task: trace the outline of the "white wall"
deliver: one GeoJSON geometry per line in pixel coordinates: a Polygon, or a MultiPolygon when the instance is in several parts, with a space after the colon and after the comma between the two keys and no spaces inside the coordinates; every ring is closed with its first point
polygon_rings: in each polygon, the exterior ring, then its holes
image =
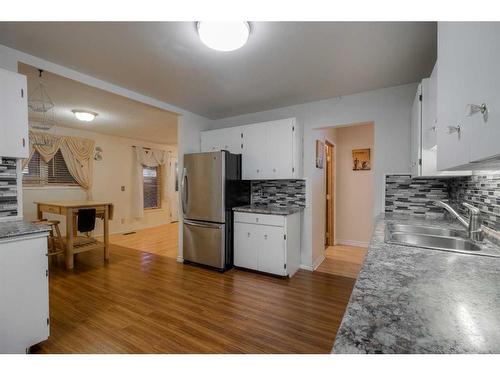
{"type": "MultiPolygon", "coordinates": [[[[336,212],[335,229],[335,243],[358,246],[367,246],[370,240],[373,228],[373,170],[353,171],[352,150],[370,148],[373,154],[374,148],[373,142],[374,134],[373,124],[367,124],[337,128],[337,137],[335,147],[335,179],[336,185],[335,208],[336,212]]],[[[375,162],[372,156],[371,163],[375,162]]]]}
{"type": "Polygon", "coordinates": [[[310,267],[319,261],[323,252],[322,238],[318,240],[319,231],[324,231],[324,215],[320,215],[320,208],[324,199],[324,191],[322,195],[317,185],[319,181],[314,163],[315,141],[318,136],[317,129],[333,126],[339,126],[348,124],[373,122],[375,127],[374,142],[374,162],[373,166],[374,180],[374,215],[383,211],[383,175],[388,173],[409,171],[410,120],[410,107],[416,91],[417,83],[365,92],[348,96],[242,115],[215,121],[212,125],[213,129],[291,117],[296,117],[302,124],[304,128],[304,175],[307,180],[307,189],[308,207],[304,213],[302,258],[303,266],[310,267]],[[317,230],[316,226],[323,227],[317,230]]]}
{"type": "MultiPolygon", "coordinates": [[[[134,139],[105,135],[98,133],[57,126],[51,129],[50,133],[80,137],[92,139],[103,149],[103,160],[94,162],[93,169],[93,185],[92,189],[93,199],[97,201],[108,201],[114,203],[114,217],[110,224],[110,233],[118,233],[170,223],[169,201],[162,199],[162,208],[153,210],[146,210],[144,218],[132,218],[131,209],[133,174],[133,152],[132,145],[155,148],[170,151],[173,156],[177,156],[177,147],[173,146],[135,140],[134,139]],[[121,191],[121,186],[125,186],[125,191],[121,191]]],[[[36,201],[71,200],[86,200],[86,192],[79,187],[25,187],[23,189],[23,214],[25,219],[30,220],[36,219],[36,201]]],[[[97,220],[96,234],[102,234],[102,222],[97,220]]],[[[65,222],[61,219],[61,229],[65,231],[65,222]]]]}

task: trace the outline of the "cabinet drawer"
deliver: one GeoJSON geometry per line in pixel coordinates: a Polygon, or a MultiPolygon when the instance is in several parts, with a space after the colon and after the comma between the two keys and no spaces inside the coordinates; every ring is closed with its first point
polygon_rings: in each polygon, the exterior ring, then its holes
{"type": "Polygon", "coordinates": [[[235,212],[234,221],[236,222],[265,225],[278,226],[283,227],[285,223],[285,216],[279,215],[258,214],[252,213],[239,212],[235,212]]]}
{"type": "Polygon", "coordinates": [[[46,212],[56,214],[60,214],[61,212],[60,207],[54,206],[45,205],[41,205],[40,204],[39,209],[41,212],[46,212]]]}

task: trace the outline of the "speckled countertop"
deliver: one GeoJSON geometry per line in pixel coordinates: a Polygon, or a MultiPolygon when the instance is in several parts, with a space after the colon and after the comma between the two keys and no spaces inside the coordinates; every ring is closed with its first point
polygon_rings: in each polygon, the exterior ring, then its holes
{"type": "Polygon", "coordinates": [[[50,227],[46,225],[35,224],[31,223],[21,220],[15,220],[13,221],[0,222],[0,240],[8,238],[26,235],[37,233],[46,232],[50,231],[50,227]]]}
{"type": "Polygon", "coordinates": [[[461,227],[444,220],[434,220],[382,215],[376,219],[374,232],[366,258],[354,288],[334,344],[332,353],[500,353],[500,259],[396,245],[389,245],[384,242],[385,226],[387,222],[433,225],[444,227],[461,227]]]}
{"type": "Polygon", "coordinates": [[[246,206],[234,207],[233,210],[237,212],[243,212],[263,214],[280,215],[284,215],[284,216],[293,214],[302,211],[303,209],[302,207],[294,206],[286,206],[286,207],[270,205],[248,205],[246,206]]]}

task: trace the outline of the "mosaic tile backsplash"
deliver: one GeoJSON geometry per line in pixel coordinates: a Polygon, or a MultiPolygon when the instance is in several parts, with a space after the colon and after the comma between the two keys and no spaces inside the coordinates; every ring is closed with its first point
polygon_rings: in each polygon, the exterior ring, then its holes
{"type": "Polygon", "coordinates": [[[500,173],[480,174],[470,176],[441,179],[413,179],[408,175],[386,175],[386,194],[385,212],[403,213],[434,217],[444,215],[444,209],[433,206],[433,202],[437,200],[447,201],[464,215],[468,215],[462,205],[463,201],[469,203],[480,209],[482,214],[483,224],[493,229],[500,231],[500,173]]]}
{"type": "Polygon", "coordinates": [[[443,200],[447,201],[449,197],[449,189],[447,180],[443,179],[412,179],[410,175],[386,175],[385,212],[390,213],[402,213],[422,216],[437,217],[442,217],[444,213],[441,208],[434,206],[434,201],[443,200]]]}
{"type": "Polygon", "coordinates": [[[456,178],[449,181],[450,191],[450,202],[458,208],[462,214],[467,215],[461,203],[466,202],[480,209],[484,225],[496,230],[500,230],[500,173],[495,174],[478,175],[456,178]]]}
{"type": "Polygon", "coordinates": [[[252,204],[262,204],[280,206],[296,206],[305,207],[306,203],[306,187],[305,180],[254,180],[252,183],[252,204]]]}

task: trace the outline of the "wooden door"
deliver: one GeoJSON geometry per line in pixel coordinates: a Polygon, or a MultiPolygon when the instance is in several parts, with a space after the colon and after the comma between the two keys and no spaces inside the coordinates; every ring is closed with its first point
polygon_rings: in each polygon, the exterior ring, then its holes
{"type": "Polygon", "coordinates": [[[326,214],[325,243],[326,247],[334,245],[334,158],[334,146],[326,140],[325,145],[325,157],[326,161],[325,165],[326,185],[326,214]]]}

